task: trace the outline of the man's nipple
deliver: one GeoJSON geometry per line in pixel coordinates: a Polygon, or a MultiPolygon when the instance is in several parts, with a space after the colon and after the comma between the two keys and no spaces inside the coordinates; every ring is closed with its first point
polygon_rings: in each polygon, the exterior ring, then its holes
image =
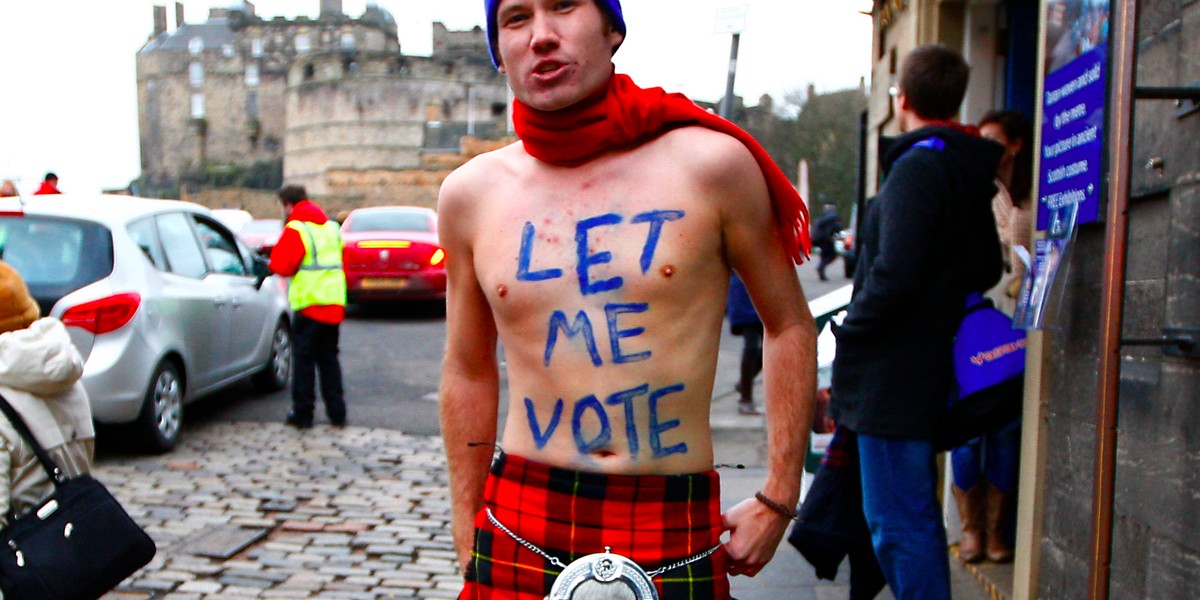
{"type": "Polygon", "coordinates": [[[508,293],[508,287],[504,284],[499,284],[496,289],[497,296],[500,298],[504,298],[508,293]]]}
{"type": "Polygon", "coordinates": [[[671,278],[675,273],[675,266],[668,264],[661,267],[660,271],[661,275],[665,278],[671,278]]]}

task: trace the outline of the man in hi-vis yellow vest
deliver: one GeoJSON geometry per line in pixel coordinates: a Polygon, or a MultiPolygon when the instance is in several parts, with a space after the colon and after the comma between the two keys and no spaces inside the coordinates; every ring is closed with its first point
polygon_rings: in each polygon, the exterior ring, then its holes
{"type": "Polygon", "coordinates": [[[346,280],[342,264],[343,245],[338,224],[329,219],[319,206],[307,199],[307,192],[303,186],[287,185],[277,193],[287,214],[285,229],[271,254],[270,270],[278,275],[291,278],[289,298],[293,314],[294,365],[292,387],[293,406],[285,422],[302,430],[312,427],[316,392],[316,379],[319,371],[321,393],[329,422],[337,428],[346,424],[346,407],[344,399],[341,368],[338,357],[339,325],[344,320],[346,300],[346,280]]]}

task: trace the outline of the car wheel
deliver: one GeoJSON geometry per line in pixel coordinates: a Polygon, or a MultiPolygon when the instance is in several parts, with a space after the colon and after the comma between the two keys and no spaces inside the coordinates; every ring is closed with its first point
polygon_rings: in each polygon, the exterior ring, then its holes
{"type": "Polygon", "coordinates": [[[178,441],[181,432],[184,393],[184,385],[177,368],[169,362],[163,362],[156,369],[146,393],[141,414],[136,425],[149,450],[160,453],[171,450],[178,441]]]}
{"type": "Polygon", "coordinates": [[[277,325],[272,337],[271,349],[268,360],[263,369],[253,376],[252,383],[256,390],[263,392],[271,392],[283,389],[289,381],[291,376],[292,346],[290,330],[287,324],[281,320],[277,325]]]}

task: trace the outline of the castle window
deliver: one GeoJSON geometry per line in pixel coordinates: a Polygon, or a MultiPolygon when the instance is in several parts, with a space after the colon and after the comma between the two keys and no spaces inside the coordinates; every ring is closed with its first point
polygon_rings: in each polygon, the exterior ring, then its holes
{"type": "Polygon", "coordinates": [[[205,117],[205,99],[203,93],[195,93],[191,95],[191,117],[194,119],[201,119],[205,117]]]}
{"type": "Polygon", "coordinates": [[[247,64],[245,72],[245,84],[250,87],[255,87],[259,85],[260,81],[260,77],[259,66],[256,64],[247,64]]]}
{"type": "Polygon", "coordinates": [[[232,44],[224,44],[222,47],[223,56],[227,58],[234,56],[234,48],[232,44]]]}
{"type": "Polygon", "coordinates": [[[193,55],[199,55],[204,49],[204,40],[198,37],[194,37],[189,40],[188,45],[189,52],[193,55]]]}
{"type": "Polygon", "coordinates": [[[251,41],[251,56],[257,58],[261,57],[264,53],[264,44],[262,38],[253,38],[251,41]]]}
{"type": "Polygon", "coordinates": [[[311,80],[315,75],[315,68],[313,64],[309,63],[304,66],[303,71],[303,77],[305,81],[311,80]]]}
{"type": "Polygon", "coordinates": [[[198,61],[194,61],[189,64],[189,82],[192,87],[201,87],[204,83],[204,68],[202,63],[198,61]]]}
{"type": "Polygon", "coordinates": [[[356,46],[356,39],[353,33],[347,33],[342,33],[341,40],[341,48],[344,50],[354,50],[356,46]]]}
{"type": "Polygon", "coordinates": [[[294,42],[295,48],[298,53],[308,52],[311,48],[311,39],[306,33],[304,34],[299,34],[295,37],[294,42]]]}

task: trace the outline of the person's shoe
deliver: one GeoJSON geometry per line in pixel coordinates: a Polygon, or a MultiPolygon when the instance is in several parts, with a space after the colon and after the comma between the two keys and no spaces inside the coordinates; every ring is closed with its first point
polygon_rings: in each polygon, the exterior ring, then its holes
{"type": "Polygon", "coordinates": [[[740,400],[738,403],[738,412],[742,415],[755,415],[760,414],[760,412],[755,405],[753,400],[740,400]]]}
{"type": "Polygon", "coordinates": [[[294,413],[289,413],[285,419],[285,424],[289,426],[294,427],[301,430],[310,429],[313,425],[311,420],[304,420],[294,413]]]}
{"type": "Polygon", "coordinates": [[[959,545],[959,559],[966,563],[976,563],[982,561],[984,557],[984,515],[986,504],[986,497],[982,484],[977,484],[969,490],[962,490],[956,485],[952,485],[953,494],[957,502],[962,529],[961,539],[959,545]]]}
{"type": "Polygon", "coordinates": [[[331,420],[331,426],[335,428],[343,428],[346,426],[347,422],[346,418],[337,419],[331,420]]]}
{"type": "Polygon", "coordinates": [[[1001,491],[993,485],[987,484],[986,502],[986,535],[985,550],[987,558],[991,561],[997,563],[1004,563],[1011,562],[1013,558],[1013,551],[1004,541],[1004,525],[1003,520],[1007,512],[1007,506],[1009,495],[1001,491]]]}

